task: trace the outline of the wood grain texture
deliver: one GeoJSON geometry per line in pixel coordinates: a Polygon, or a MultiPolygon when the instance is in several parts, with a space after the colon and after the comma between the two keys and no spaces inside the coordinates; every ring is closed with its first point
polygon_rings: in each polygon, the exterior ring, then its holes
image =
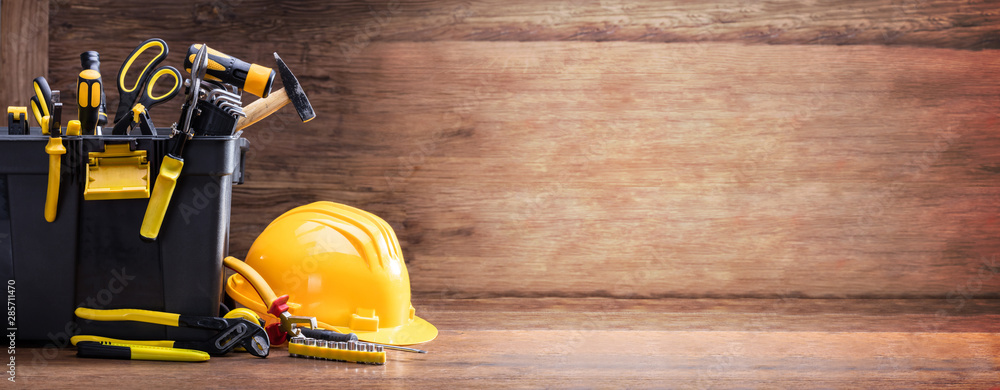
{"type": "MultiPolygon", "coordinates": [[[[6,119],[6,106],[29,106],[28,101],[32,95],[32,80],[37,77],[46,75],[48,71],[49,23],[47,2],[30,0],[4,0],[0,5],[0,105],[6,119]]],[[[5,120],[2,126],[7,126],[5,120]]]]}
{"type": "Polygon", "coordinates": [[[53,33],[77,41],[109,41],[108,36],[141,41],[151,35],[187,39],[196,38],[219,42],[253,42],[239,49],[251,53],[260,42],[282,41],[317,50],[339,51],[377,41],[566,41],[733,42],[780,44],[860,44],[905,45],[973,49],[1000,48],[998,7],[994,2],[949,0],[879,1],[688,1],[564,0],[560,1],[502,0],[474,1],[317,1],[203,0],[192,2],[91,0],[79,2],[56,0],[52,9],[60,15],[53,25],[53,33]],[[104,18],[110,10],[116,14],[116,22],[94,28],[86,22],[104,18]],[[292,40],[290,34],[304,39],[292,40]]]}
{"type": "MultiPolygon", "coordinates": [[[[240,257],[266,224],[285,210],[313,200],[333,200],[370,210],[392,223],[404,246],[415,295],[457,297],[545,296],[666,297],[917,297],[959,299],[1000,296],[998,224],[1000,152],[997,136],[998,52],[959,50],[996,47],[995,4],[939,1],[906,3],[750,2],[737,7],[720,3],[430,2],[391,4],[297,2],[268,7],[254,0],[189,3],[155,2],[133,8],[106,1],[53,2],[50,52],[53,83],[73,90],[80,50],[101,50],[107,79],[134,45],[151,36],[164,37],[177,53],[196,40],[247,60],[267,61],[270,51],[279,51],[309,93],[320,119],[302,126],[289,108],[247,130],[252,143],[246,184],[234,190],[232,253],[240,257]],[[355,41],[357,31],[373,21],[381,27],[355,41]],[[109,9],[120,10],[116,23],[103,23],[109,9]]],[[[175,121],[179,110],[168,104],[154,109],[154,119],[161,127],[175,121]]],[[[176,53],[167,63],[180,66],[176,53]]]]}
{"type": "MultiPolygon", "coordinates": [[[[327,119],[301,126],[284,115],[247,135],[260,146],[249,165],[258,175],[239,194],[256,209],[278,204],[274,216],[295,203],[326,198],[357,204],[387,218],[396,227],[406,249],[414,288],[419,294],[444,292],[460,297],[519,296],[774,296],[782,293],[829,297],[908,296],[944,297],[972,288],[973,294],[994,296],[1000,287],[992,259],[998,250],[993,212],[998,194],[992,166],[997,165],[996,108],[996,54],[932,49],[860,47],[856,48],[674,44],[668,53],[646,43],[438,43],[378,43],[349,64],[335,65],[332,81],[310,80],[314,104],[340,109],[327,119]],[[307,147],[327,142],[331,148],[307,147]]],[[[252,223],[246,216],[233,216],[236,226],[252,223]]]]}
{"type": "MultiPolygon", "coordinates": [[[[284,348],[276,348],[266,360],[237,353],[196,364],[88,359],[75,358],[73,349],[18,348],[16,372],[19,385],[35,388],[63,387],[68,383],[129,388],[170,387],[254,387],[321,386],[427,388],[481,387],[500,388],[578,387],[593,388],[845,388],[989,388],[1000,383],[996,357],[1000,349],[1000,336],[994,333],[902,330],[913,329],[913,315],[933,317],[942,307],[938,301],[907,300],[884,302],[842,300],[707,300],[514,299],[476,300],[425,299],[415,302],[418,311],[442,330],[437,339],[422,346],[431,352],[425,355],[390,352],[384,367],[290,358],[284,348]],[[774,328],[714,329],[712,323],[751,313],[761,316],[774,328]],[[654,321],[670,317],[666,328],[646,327],[654,321]],[[829,321],[802,321],[820,318],[824,314],[837,316],[829,321]]],[[[996,323],[996,315],[952,312],[940,318],[969,323],[996,323]]],[[[996,314],[997,301],[982,300],[968,304],[996,314]]]]}

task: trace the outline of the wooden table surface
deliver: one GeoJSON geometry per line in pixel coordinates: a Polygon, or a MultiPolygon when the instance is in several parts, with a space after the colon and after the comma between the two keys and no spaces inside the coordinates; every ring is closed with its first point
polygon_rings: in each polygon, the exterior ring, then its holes
{"type": "Polygon", "coordinates": [[[216,387],[331,386],[354,388],[365,386],[405,388],[529,387],[804,388],[826,387],[899,388],[989,388],[1000,384],[1000,313],[1000,300],[973,300],[949,303],[942,300],[758,299],[684,299],[628,300],[595,298],[577,299],[448,299],[426,298],[415,301],[416,311],[441,329],[437,339],[422,346],[431,352],[425,355],[390,352],[385,366],[360,365],[288,357],[286,348],[276,348],[266,360],[237,352],[202,363],[181,363],[87,359],[76,358],[74,349],[21,348],[17,351],[16,384],[36,388],[64,387],[71,383],[108,384],[129,388],[196,386],[216,387]]]}

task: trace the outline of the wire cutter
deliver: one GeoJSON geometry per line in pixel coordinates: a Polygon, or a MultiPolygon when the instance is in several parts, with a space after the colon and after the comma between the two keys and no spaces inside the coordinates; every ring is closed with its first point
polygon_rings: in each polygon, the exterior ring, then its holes
{"type": "Polygon", "coordinates": [[[175,122],[172,128],[170,150],[163,157],[140,228],[140,235],[145,240],[156,240],[160,230],[173,193],[184,165],[183,153],[186,142],[194,136],[194,131],[191,126],[193,117],[197,111],[196,107],[200,97],[200,86],[209,65],[208,58],[207,45],[203,44],[193,59],[185,104],[182,107],[181,125],[175,122]]]}
{"type": "MultiPolygon", "coordinates": [[[[88,343],[77,352],[81,357],[126,358],[148,360],[181,360],[172,358],[190,350],[199,351],[215,356],[225,354],[238,347],[242,347],[252,355],[263,358],[269,354],[270,344],[267,334],[260,324],[249,320],[243,315],[220,317],[211,317],[191,316],[146,310],[126,309],[100,310],[80,307],[74,312],[80,318],[98,321],[131,321],[173,326],[217,330],[217,334],[207,340],[201,341],[143,340],[121,340],[98,336],[80,335],[70,338],[74,345],[84,342],[94,342],[102,344],[88,343]],[[131,357],[119,356],[108,356],[112,353],[100,353],[101,348],[108,352],[115,348],[133,347],[131,357]],[[166,349],[157,355],[157,349],[166,349]]],[[[197,361],[193,358],[185,361],[197,361]]]]}
{"type": "Polygon", "coordinates": [[[181,74],[175,67],[165,66],[153,69],[157,65],[165,59],[169,51],[167,44],[162,39],[154,38],[144,42],[134,49],[124,61],[116,78],[116,82],[120,97],[119,103],[115,117],[115,123],[112,134],[117,135],[124,135],[129,133],[134,126],[139,126],[142,134],[155,135],[156,131],[150,119],[147,111],[153,106],[167,101],[173,98],[179,91],[183,80],[181,74]],[[126,86],[126,77],[136,59],[150,48],[156,48],[160,51],[144,67],[136,80],[135,84],[130,88],[126,86]],[[159,80],[166,76],[173,78],[172,83],[166,93],[158,96],[154,96],[153,88],[159,80]]]}

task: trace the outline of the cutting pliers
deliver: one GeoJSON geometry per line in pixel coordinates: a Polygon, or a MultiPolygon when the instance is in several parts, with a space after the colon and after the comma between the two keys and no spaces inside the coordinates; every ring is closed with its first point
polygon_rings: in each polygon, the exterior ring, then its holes
{"type": "Polygon", "coordinates": [[[269,340],[267,334],[259,323],[248,320],[246,316],[207,317],[182,315],[155,311],[128,309],[102,310],[79,307],[74,313],[80,318],[98,321],[130,321],[213,330],[219,331],[212,338],[202,341],[142,340],[121,340],[98,336],[80,335],[71,338],[71,342],[79,347],[78,356],[85,357],[115,358],[145,360],[167,360],[200,361],[207,360],[209,355],[223,355],[238,347],[242,347],[251,354],[258,357],[266,357],[269,353],[269,340]],[[125,354],[121,347],[131,348],[130,353],[125,354]]]}

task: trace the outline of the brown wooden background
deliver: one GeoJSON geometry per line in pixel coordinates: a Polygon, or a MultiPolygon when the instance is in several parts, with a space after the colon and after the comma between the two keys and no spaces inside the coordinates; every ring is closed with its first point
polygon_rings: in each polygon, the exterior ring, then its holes
{"type": "MultiPolygon", "coordinates": [[[[471,1],[361,2],[224,0],[202,1],[50,1],[47,10],[39,2],[3,0],[0,24],[0,105],[26,104],[31,78],[43,74],[72,102],[80,51],[100,50],[105,81],[112,79],[125,55],[144,39],[160,36],[172,46],[167,63],[181,68],[181,55],[190,43],[201,42],[238,57],[268,65],[273,51],[278,51],[303,83],[320,118],[301,125],[290,107],[247,130],[252,146],[246,184],[235,189],[231,253],[241,257],[268,221],[296,205],[323,199],[350,204],[383,216],[396,230],[404,247],[415,295],[426,297],[766,297],[947,298],[1000,296],[1000,187],[1000,3],[972,1],[471,1]]],[[[168,127],[180,113],[171,103],[154,109],[156,124],[168,127]]],[[[117,93],[108,82],[108,99],[116,105],[117,93]]]]}

